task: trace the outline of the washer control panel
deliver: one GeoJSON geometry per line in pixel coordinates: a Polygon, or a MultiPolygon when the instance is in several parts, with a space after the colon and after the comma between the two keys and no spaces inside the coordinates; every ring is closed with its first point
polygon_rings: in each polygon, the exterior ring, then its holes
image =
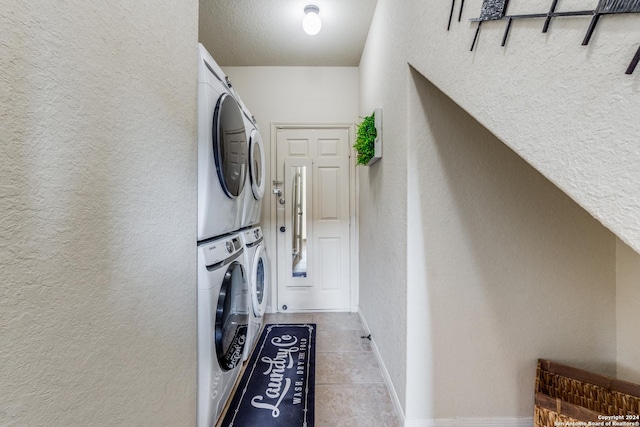
{"type": "Polygon", "coordinates": [[[206,245],[202,246],[206,266],[209,266],[223,262],[227,259],[234,256],[238,252],[242,250],[242,245],[239,236],[231,236],[231,237],[215,241],[206,245]]]}
{"type": "Polygon", "coordinates": [[[260,227],[254,227],[256,228],[251,228],[243,231],[243,238],[245,245],[250,246],[256,242],[260,241],[261,240],[263,236],[262,231],[260,227]]]}

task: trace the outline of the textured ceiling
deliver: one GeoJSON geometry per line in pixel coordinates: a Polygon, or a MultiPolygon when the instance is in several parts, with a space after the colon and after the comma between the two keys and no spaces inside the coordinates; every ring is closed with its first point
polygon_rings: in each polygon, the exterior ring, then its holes
{"type": "Polygon", "coordinates": [[[200,0],[199,29],[199,39],[220,66],[358,66],[376,4],[377,0],[200,0]],[[322,20],[322,28],[319,34],[310,37],[302,29],[302,20],[304,16],[304,7],[309,4],[316,4],[319,8],[319,15],[322,20]]]}

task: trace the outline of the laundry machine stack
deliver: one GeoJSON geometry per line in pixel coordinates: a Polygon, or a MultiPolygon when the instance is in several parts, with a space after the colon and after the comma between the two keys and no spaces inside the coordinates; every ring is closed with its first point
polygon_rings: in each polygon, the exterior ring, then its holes
{"type": "Polygon", "coordinates": [[[265,180],[264,149],[255,120],[221,69],[203,46],[199,44],[198,99],[198,201],[197,228],[198,248],[197,252],[198,284],[197,308],[198,316],[198,408],[197,427],[209,427],[215,425],[222,412],[240,373],[242,362],[247,358],[260,331],[268,293],[268,267],[259,221],[265,180]]]}

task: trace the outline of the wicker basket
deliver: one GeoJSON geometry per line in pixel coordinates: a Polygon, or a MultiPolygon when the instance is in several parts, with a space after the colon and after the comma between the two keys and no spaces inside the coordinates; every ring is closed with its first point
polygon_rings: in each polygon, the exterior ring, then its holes
{"type": "MultiPolygon", "coordinates": [[[[640,386],[638,385],[556,363],[541,358],[538,362],[535,386],[535,402],[534,423],[535,427],[549,427],[579,425],[574,423],[596,421],[601,422],[605,420],[602,416],[624,415],[640,415],[640,386]]],[[[633,426],[638,420],[634,417],[628,417],[617,421],[630,422],[633,426]]]]}

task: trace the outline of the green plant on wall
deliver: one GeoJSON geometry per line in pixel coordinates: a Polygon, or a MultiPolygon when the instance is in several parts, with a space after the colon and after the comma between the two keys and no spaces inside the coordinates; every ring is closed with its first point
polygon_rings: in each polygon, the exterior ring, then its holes
{"type": "Polygon", "coordinates": [[[358,154],[357,157],[357,165],[367,165],[374,155],[374,144],[377,134],[375,125],[374,114],[369,115],[371,116],[364,117],[363,121],[358,125],[357,132],[356,142],[354,146],[358,154]]]}

